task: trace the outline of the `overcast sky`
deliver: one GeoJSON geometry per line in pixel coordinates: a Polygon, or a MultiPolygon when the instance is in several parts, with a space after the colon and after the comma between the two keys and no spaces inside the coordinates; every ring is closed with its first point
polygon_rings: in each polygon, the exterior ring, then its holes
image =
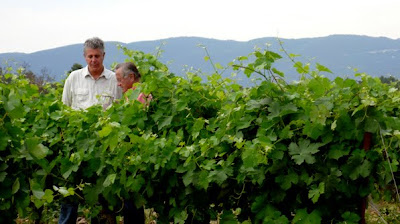
{"type": "Polygon", "coordinates": [[[226,40],[233,40],[244,41],[264,37],[294,38],[319,37],[334,34],[353,34],[396,39],[400,38],[400,0],[334,0],[328,1],[316,0],[164,0],[15,0],[0,0],[0,53],[9,52],[22,52],[29,53],[71,44],[82,43],[89,37],[97,36],[106,41],[120,41],[126,43],[147,40],[154,40],[172,37],[187,36],[194,36],[226,40]]]}

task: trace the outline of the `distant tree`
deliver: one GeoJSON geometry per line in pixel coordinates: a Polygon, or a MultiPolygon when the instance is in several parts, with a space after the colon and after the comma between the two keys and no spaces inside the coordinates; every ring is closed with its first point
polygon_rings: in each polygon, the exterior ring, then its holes
{"type": "Polygon", "coordinates": [[[36,78],[36,83],[41,86],[45,85],[47,83],[54,82],[54,79],[50,74],[49,70],[45,67],[43,67],[40,71],[41,74],[36,78]]]}
{"type": "Polygon", "coordinates": [[[40,92],[44,91],[44,87],[46,84],[54,82],[54,78],[52,77],[51,76],[49,70],[45,67],[42,68],[40,72],[41,74],[39,75],[35,74],[31,69],[30,71],[30,66],[28,63],[24,62],[23,62],[21,66],[23,68],[22,73],[30,82],[30,83],[34,84],[38,86],[40,92]]]}
{"type": "Polygon", "coordinates": [[[30,82],[31,83],[35,84],[36,78],[37,80],[36,74],[32,73],[34,72],[30,70],[30,64],[24,61],[21,64],[20,69],[21,67],[22,75],[26,77],[30,82]]]}
{"type": "Polygon", "coordinates": [[[24,70],[23,75],[32,83],[36,84],[37,76],[30,70],[24,70]]]}
{"type": "Polygon", "coordinates": [[[79,69],[83,68],[83,66],[82,65],[78,63],[74,63],[71,68],[67,73],[68,75],[72,72],[79,69]]]}
{"type": "Polygon", "coordinates": [[[385,76],[387,77],[381,76],[378,78],[380,79],[382,83],[390,84],[395,83],[395,86],[398,88],[400,88],[400,84],[399,79],[396,78],[390,75],[391,76],[385,76]]]}
{"type": "Polygon", "coordinates": [[[396,78],[390,75],[391,76],[383,77],[385,76],[380,76],[379,79],[380,79],[382,83],[386,83],[389,84],[393,82],[397,82],[400,81],[396,78]]]}
{"type": "Polygon", "coordinates": [[[5,78],[6,70],[7,69],[3,69],[1,66],[0,69],[0,82],[7,83],[9,83],[10,80],[8,80],[5,78]]]}
{"type": "Polygon", "coordinates": [[[6,74],[7,74],[9,69],[8,68],[7,66],[2,67],[1,65],[0,67],[0,82],[5,83],[9,83],[11,82],[11,78],[6,79],[6,74]]]}

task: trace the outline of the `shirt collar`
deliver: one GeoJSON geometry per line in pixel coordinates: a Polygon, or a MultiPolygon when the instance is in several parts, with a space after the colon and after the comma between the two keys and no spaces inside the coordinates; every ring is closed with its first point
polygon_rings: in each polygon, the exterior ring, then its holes
{"type": "MultiPolygon", "coordinates": [[[[104,66],[104,69],[102,73],[99,77],[99,78],[103,77],[107,79],[111,78],[110,73],[106,72],[106,68],[104,66]]],[[[90,76],[91,77],[92,77],[89,71],[88,66],[85,66],[83,70],[83,73],[84,77],[90,76]]]]}

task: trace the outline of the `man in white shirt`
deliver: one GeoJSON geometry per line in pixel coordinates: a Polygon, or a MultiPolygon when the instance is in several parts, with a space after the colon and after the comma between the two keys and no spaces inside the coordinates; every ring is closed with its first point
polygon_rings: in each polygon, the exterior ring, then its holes
{"type": "MultiPolygon", "coordinates": [[[[101,39],[94,37],[85,41],[84,46],[84,57],[87,63],[87,66],[81,69],[72,72],[68,77],[65,82],[63,91],[62,102],[66,105],[76,110],[84,110],[92,105],[99,104],[106,108],[112,103],[114,99],[119,99],[122,95],[122,89],[118,85],[116,77],[114,73],[104,67],[103,62],[105,54],[104,47],[104,43],[101,39]]],[[[60,216],[58,222],[60,224],[65,224],[76,223],[78,208],[78,203],[72,203],[62,203],[61,206],[60,216]]]]}
{"type": "Polygon", "coordinates": [[[62,102],[67,105],[76,110],[85,109],[95,104],[101,104],[105,108],[111,104],[114,99],[119,99],[122,95],[122,90],[117,85],[117,81],[114,73],[104,67],[103,62],[105,54],[104,49],[104,42],[100,39],[96,37],[87,40],[84,44],[84,57],[88,66],[72,72],[66,80],[63,91],[62,102]]]}

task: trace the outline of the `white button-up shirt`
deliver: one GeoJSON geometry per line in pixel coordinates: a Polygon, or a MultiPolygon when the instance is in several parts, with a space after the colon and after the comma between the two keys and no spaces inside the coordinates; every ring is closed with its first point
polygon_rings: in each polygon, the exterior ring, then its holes
{"type": "Polygon", "coordinates": [[[73,109],[77,110],[81,109],[85,109],[95,104],[99,104],[103,105],[103,109],[107,107],[112,103],[114,99],[119,99],[122,95],[122,89],[117,86],[117,81],[114,72],[111,71],[105,68],[100,77],[96,80],[92,77],[88,70],[88,66],[72,72],[66,80],[64,86],[62,100],[64,104],[69,106],[73,109]]]}

